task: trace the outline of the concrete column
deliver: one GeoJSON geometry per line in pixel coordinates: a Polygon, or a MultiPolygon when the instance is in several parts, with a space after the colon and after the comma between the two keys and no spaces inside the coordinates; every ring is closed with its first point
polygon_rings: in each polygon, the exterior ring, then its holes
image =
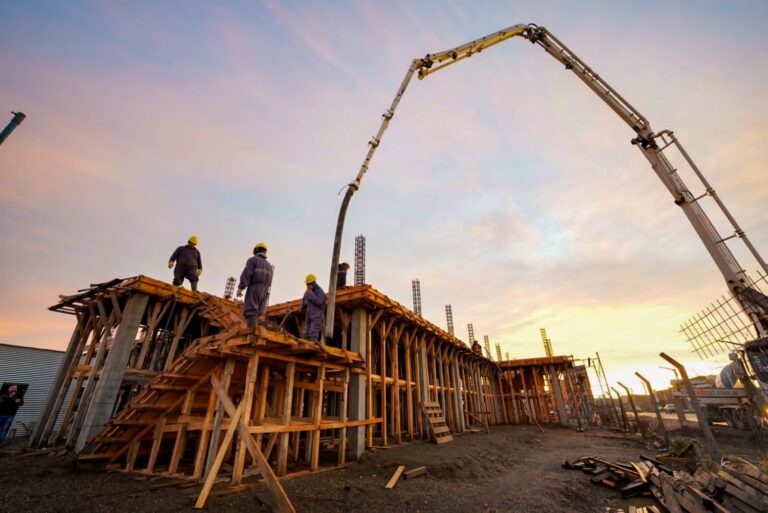
{"type": "Polygon", "coordinates": [[[458,424],[459,428],[462,432],[466,430],[465,421],[463,398],[461,390],[462,387],[458,365],[458,360],[454,358],[451,368],[454,384],[456,390],[455,397],[456,408],[458,416],[458,424]]]}
{"type": "MultiPolygon", "coordinates": [[[[476,368],[474,375],[477,393],[478,411],[488,412],[487,407],[484,396],[484,391],[482,385],[482,377],[481,379],[479,368],[476,368]]],[[[486,412],[484,415],[488,415],[486,412]]]]}
{"type": "Polygon", "coordinates": [[[445,394],[446,380],[444,375],[442,355],[436,360],[436,366],[438,377],[437,381],[439,381],[440,390],[438,396],[441,407],[443,411],[443,416],[446,420],[447,425],[448,414],[447,410],[450,408],[446,401],[446,392],[445,394]]]}
{"type": "Polygon", "coordinates": [[[550,384],[554,393],[559,422],[560,425],[564,426],[568,425],[562,393],[558,376],[554,366],[550,364],[548,367],[548,371],[550,379],[550,384]]]}
{"type": "Polygon", "coordinates": [[[136,341],[136,337],[149,297],[142,294],[134,294],[129,299],[123,311],[121,320],[101,374],[95,388],[94,393],[75,448],[76,452],[80,452],[111,418],[112,413],[127,363],[136,341]]]}
{"type": "MultiPolygon", "coordinates": [[[[348,417],[350,421],[366,419],[366,376],[362,374],[352,373],[350,377],[348,395],[348,417]]],[[[351,321],[350,351],[359,353],[367,365],[371,365],[367,351],[368,322],[366,311],[362,308],[357,308],[352,312],[351,321]]],[[[366,433],[366,426],[347,428],[348,445],[346,450],[348,459],[358,460],[365,451],[366,433]]]]}
{"type": "Polygon", "coordinates": [[[429,401],[428,384],[429,386],[427,369],[428,361],[426,350],[426,343],[421,343],[416,353],[417,368],[416,372],[417,372],[422,386],[421,386],[418,409],[418,415],[422,415],[422,424],[424,431],[421,436],[425,437],[428,436],[429,430],[428,426],[429,424],[426,415],[425,416],[420,404],[429,401]]]}

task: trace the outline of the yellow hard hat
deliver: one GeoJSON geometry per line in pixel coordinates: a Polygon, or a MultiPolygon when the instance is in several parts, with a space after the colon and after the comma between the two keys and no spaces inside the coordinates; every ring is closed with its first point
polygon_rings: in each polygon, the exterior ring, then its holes
{"type": "Polygon", "coordinates": [[[308,274],[305,279],[305,284],[309,284],[317,281],[315,274],[308,274]]]}
{"type": "Polygon", "coordinates": [[[198,244],[198,237],[195,235],[191,235],[188,240],[188,242],[190,242],[194,244],[198,244]]]}
{"type": "Polygon", "coordinates": [[[254,252],[255,252],[260,249],[263,249],[264,251],[268,251],[268,247],[263,243],[258,243],[254,248],[254,252]]]}

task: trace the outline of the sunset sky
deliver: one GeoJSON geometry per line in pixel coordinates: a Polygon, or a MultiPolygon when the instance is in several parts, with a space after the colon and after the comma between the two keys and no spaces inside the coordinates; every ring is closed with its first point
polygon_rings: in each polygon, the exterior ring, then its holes
{"type": "MultiPolygon", "coordinates": [[[[763,1],[597,2],[113,2],[0,2],[0,129],[17,109],[29,116],[0,148],[0,342],[63,349],[73,326],[71,317],[46,311],[57,297],[105,280],[142,274],[171,281],[167,257],[192,234],[198,235],[205,268],[200,289],[221,295],[227,276],[238,275],[255,242],[265,241],[275,268],[272,303],[299,297],[306,273],[316,273],[325,287],[341,188],[354,177],[380,120],[412,58],[453,47],[512,24],[533,22],[547,27],[641,111],[656,130],[673,129],[757,246],[768,255],[768,177],[768,3],[763,1]]],[[[444,304],[452,303],[457,335],[466,340],[466,323],[517,358],[542,355],[539,327],[547,328],[556,353],[587,357],[599,351],[610,377],[641,390],[632,372],[643,371],[660,387],[672,377],[657,354],[663,350],[691,365],[691,373],[714,370],[718,362],[698,360],[678,330],[680,323],[727,291],[724,281],[690,225],[630,139],[635,134],[587,88],[539,48],[518,37],[410,86],[348,215],[342,259],[352,260],[355,234],[367,235],[367,282],[405,305],[411,305],[411,278],[421,279],[425,318],[445,327],[444,304]]],[[[757,264],[744,257],[741,264],[752,273],[757,264]]],[[[689,187],[698,196],[702,186],[690,179],[689,187]]]]}

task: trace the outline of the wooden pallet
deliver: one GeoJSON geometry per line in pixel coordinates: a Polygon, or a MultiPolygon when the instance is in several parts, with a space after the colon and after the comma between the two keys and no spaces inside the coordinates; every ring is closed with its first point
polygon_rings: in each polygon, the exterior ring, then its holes
{"type": "Polygon", "coordinates": [[[430,430],[437,444],[443,444],[453,441],[453,439],[449,428],[446,423],[442,410],[438,402],[423,402],[421,405],[422,410],[427,418],[430,430]]]}

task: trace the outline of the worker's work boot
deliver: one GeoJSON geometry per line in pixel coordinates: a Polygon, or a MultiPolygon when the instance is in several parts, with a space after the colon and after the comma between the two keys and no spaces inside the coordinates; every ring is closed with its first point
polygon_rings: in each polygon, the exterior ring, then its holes
{"type": "Polygon", "coordinates": [[[258,326],[258,316],[254,315],[246,317],[246,322],[247,326],[250,331],[247,340],[248,343],[251,344],[255,343],[256,340],[255,335],[256,330],[258,326]]]}

